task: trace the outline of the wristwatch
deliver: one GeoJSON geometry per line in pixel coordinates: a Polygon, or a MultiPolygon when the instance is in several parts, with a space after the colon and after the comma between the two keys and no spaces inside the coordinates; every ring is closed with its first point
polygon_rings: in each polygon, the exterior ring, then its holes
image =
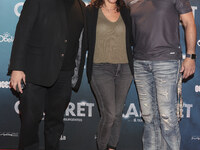
{"type": "Polygon", "coordinates": [[[196,54],[186,54],[186,56],[187,58],[196,59],[196,54]]]}

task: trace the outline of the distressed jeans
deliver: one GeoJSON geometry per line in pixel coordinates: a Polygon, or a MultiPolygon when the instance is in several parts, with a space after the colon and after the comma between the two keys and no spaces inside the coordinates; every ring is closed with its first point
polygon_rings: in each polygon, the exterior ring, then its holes
{"type": "Polygon", "coordinates": [[[128,64],[117,64],[101,63],[99,64],[93,64],[93,69],[91,82],[91,86],[97,100],[100,112],[101,117],[97,133],[97,141],[98,149],[100,150],[104,150],[107,148],[111,148],[115,149],[117,145],[119,139],[121,124],[122,117],[122,113],[127,94],[133,78],[128,64]]]}
{"type": "Polygon", "coordinates": [[[180,150],[180,135],[178,119],[176,114],[177,110],[177,96],[178,80],[180,76],[180,60],[158,61],[152,61],[134,60],[134,73],[135,81],[139,97],[140,104],[141,108],[142,116],[144,120],[143,146],[143,150],[180,150]]]}

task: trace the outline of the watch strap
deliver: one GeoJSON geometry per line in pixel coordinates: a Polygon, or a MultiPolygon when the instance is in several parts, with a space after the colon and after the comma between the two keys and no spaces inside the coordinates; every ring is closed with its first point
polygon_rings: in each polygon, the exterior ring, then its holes
{"type": "Polygon", "coordinates": [[[196,59],[196,54],[186,54],[186,56],[187,58],[196,59]]]}

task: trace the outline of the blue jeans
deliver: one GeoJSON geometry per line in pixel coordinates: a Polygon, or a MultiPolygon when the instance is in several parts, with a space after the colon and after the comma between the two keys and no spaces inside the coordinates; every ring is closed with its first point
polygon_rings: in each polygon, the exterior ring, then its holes
{"type": "Polygon", "coordinates": [[[97,136],[97,141],[98,149],[100,150],[104,150],[107,148],[111,148],[115,149],[117,145],[119,139],[121,124],[122,117],[122,113],[124,106],[124,105],[129,88],[133,78],[128,64],[116,64],[103,63],[99,64],[93,64],[93,69],[91,82],[91,86],[97,100],[100,112],[101,118],[99,124],[97,136]]]}
{"type": "Polygon", "coordinates": [[[180,135],[178,119],[176,114],[177,112],[177,96],[178,80],[180,76],[180,60],[160,61],[152,61],[134,60],[134,73],[135,81],[138,92],[141,109],[143,119],[144,119],[143,147],[144,150],[180,150],[180,135]]]}

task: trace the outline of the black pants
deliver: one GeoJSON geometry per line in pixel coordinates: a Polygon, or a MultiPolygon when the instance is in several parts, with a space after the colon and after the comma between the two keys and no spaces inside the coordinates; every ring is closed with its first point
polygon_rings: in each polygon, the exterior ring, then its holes
{"type": "Polygon", "coordinates": [[[99,108],[101,117],[98,128],[97,136],[97,140],[98,150],[104,150],[108,147],[109,148],[116,149],[119,139],[122,120],[122,113],[124,106],[124,105],[133,77],[131,73],[130,68],[128,64],[116,64],[104,63],[100,63],[98,64],[93,64],[93,72],[91,82],[91,86],[95,95],[99,108]]]}
{"type": "Polygon", "coordinates": [[[43,116],[43,111],[45,114],[44,124],[45,144],[45,150],[58,150],[60,137],[63,132],[64,128],[63,118],[65,110],[69,103],[71,96],[72,89],[71,86],[71,78],[74,72],[70,71],[61,71],[57,80],[53,86],[49,87],[45,87],[37,85],[31,83],[27,83],[23,93],[20,100],[20,106],[19,106],[21,122],[21,126],[19,144],[19,150],[39,150],[39,139],[38,134],[39,124],[43,116]]]}

